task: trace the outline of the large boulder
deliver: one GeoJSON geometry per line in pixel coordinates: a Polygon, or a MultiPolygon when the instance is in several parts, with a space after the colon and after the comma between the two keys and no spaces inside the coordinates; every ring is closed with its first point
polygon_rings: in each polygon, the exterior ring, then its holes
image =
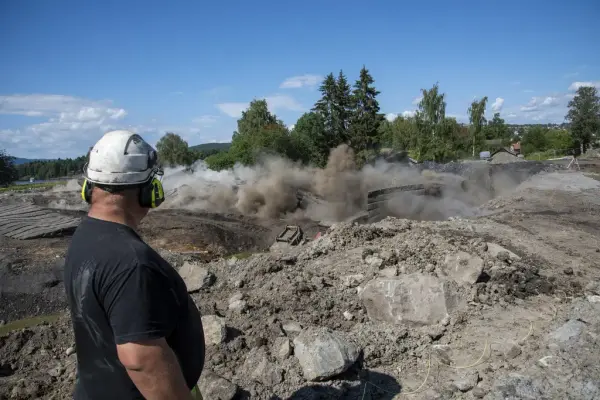
{"type": "Polygon", "coordinates": [[[198,385],[200,392],[205,399],[222,400],[232,400],[236,395],[238,388],[235,384],[220,376],[210,371],[204,371],[201,376],[198,385]]]}
{"type": "Polygon", "coordinates": [[[361,293],[361,297],[370,319],[374,321],[386,322],[396,324],[411,324],[419,326],[438,324],[453,310],[458,307],[459,300],[456,294],[451,294],[455,291],[447,290],[447,283],[435,277],[418,273],[414,273],[394,278],[377,278],[367,283],[361,293]]]}
{"type": "Polygon", "coordinates": [[[463,284],[471,285],[476,283],[483,270],[484,262],[480,257],[461,251],[458,252],[446,255],[444,263],[443,273],[458,283],[463,284]]]}
{"type": "Polygon", "coordinates": [[[215,281],[215,276],[205,268],[198,264],[186,262],[179,270],[179,273],[186,285],[188,292],[194,292],[210,287],[215,281]]]}
{"type": "Polygon", "coordinates": [[[218,345],[222,343],[226,340],[227,334],[227,330],[225,322],[225,319],[216,315],[207,315],[202,317],[202,322],[205,340],[207,344],[212,345],[218,345]]]}
{"type": "Polygon", "coordinates": [[[301,333],[298,337],[294,339],[294,353],[302,368],[303,372],[304,378],[310,381],[320,381],[337,375],[345,371],[355,363],[359,356],[360,352],[359,348],[340,334],[325,328],[312,328],[301,333]]]}

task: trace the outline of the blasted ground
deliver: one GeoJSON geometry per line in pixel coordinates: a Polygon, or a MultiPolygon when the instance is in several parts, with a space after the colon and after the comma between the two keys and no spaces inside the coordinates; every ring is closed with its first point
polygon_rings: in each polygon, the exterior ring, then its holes
{"type": "MultiPolygon", "coordinates": [[[[276,177],[269,171],[282,169],[274,166],[210,178],[195,171],[174,171],[168,206],[151,213],[141,227],[142,235],[179,270],[203,315],[207,345],[206,368],[199,384],[206,399],[592,399],[600,397],[600,215],[600,182],[595,174],[542,163],[486,167],[458,164],[413,167],[385,165],[357,172],[345,162],[332,162],[320,175],[287,168],[289,175],[276,177]],[[368,223],[359,215],[367,209],[366,193],[371,190],[420,184],[441,185],[443,191],[397,192],[384,201],[374,222],[368,223]],[[305,240],[296,246],[274,242],[275,237],[288,223],[302,226],[305,240]],[[283,189],[287,196],[276,198],[270,195],[283,189]]],[[[76,356],[61,283],[61,261],[69,241],[68,231],[58,237],[23,240],[1,237],[1,317],[5,322],[0,340],[0,399],[68,399],[75,379],[76,356]],[[28,327],[22,318],[51,315],[49,323],[28,327]]],[[[31,204],[76,216],[86,211],[74,185],[49,192],[10,194],[0,197],[0,205],[31,204]]]]}

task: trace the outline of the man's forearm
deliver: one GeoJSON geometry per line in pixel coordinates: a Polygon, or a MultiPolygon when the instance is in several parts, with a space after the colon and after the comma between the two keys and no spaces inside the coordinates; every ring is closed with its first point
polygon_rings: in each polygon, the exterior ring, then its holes
{"type": "Polygon", "coordinates": [[[139,361],[125,366],[128,373],[133,382],[144,397],[149,400],[192,400],[192,395],[187,385],[176,357],[170,347],[165,343],[161,346],[154,346],[149,350],[145,350],[143,355],[139,361]]]}

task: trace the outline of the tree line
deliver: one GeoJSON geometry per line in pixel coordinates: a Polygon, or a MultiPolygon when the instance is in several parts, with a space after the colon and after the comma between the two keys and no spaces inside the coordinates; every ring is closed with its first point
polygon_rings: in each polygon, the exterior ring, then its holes
{"type": "MultiPolygon", "coordinates": [[[[519,141],[524,155],[538,153],[552,155],[576,154],[583,153],[600,139],[600,99],[595,87],[580,87],[568,105],[566,117],[567,127],[556,128],[540,125],[521,126],[517,129],[506,124],[500,113],[495,113],[490,120],[486,120],[487,97],[473,100],[467,110],[469,125],[459,124],[456,119],[446,115],[446,96],[437,83],[430,88],[421,90],[421,97],[414,115],[396,117],[389,121],[381,111],[377,97],[380,93],[370,72],[363,66],[356,81],[352,85],[342,70],[336,75],[329,73],[319,87],[320,97],[309,111],[301,115],[291,130],[269,109],[266,100],[253,100],[238,121],[229,147],[191,147],[176,133],[168,132],[156,143],[160,158],[164,166],[189,165],[202,158],[212,170],[230,168],[236,163],[252,165],[264,154],[275,154],[303,163],[321,167],[325,165],[331,149],[344,143],[353,148],[359,165],[375,157],[382,148],[404,151],[419,161],[430,160],[440,162],[477,157],[480,151],[498,149],[519,141]]],[[[81,173],[86,157],[71,159],[34,162],[15,166],[3,151],[0,158],[0,176],[3,182],[20,178],[49,179],[81,173]]]]}
{"type": "Polygon", "coordinates": [[[237,122],[237,129],[233,134],[229,150],[215,150],[215,154],[204,156],[192,151],[176,133],[169,133],[158,142],[158,149],[162,160],[168,164],[189,165],[202,157],[211,169],[218,170],[231,167],[236,163],[247,165],[255,163],[261,154],[277,154],[296,161],[317,166],[325,165],[330,150],[344,142],[354,149],[359,164],[373,158],[382,147],[405,151],[419,161],[430,160],[441,162],[478,157],[480,151],[488,150],[493,151],[520,141],[523,154],[542,153],[557,155],[582,153],[600,137],[600,101],[595,87],[581,87],[568,105],[569,110],[566,116],[569,128],[551,128],[543,125],[521,126],[517,129],[511,128],[498,112],[489,120],[485,119],[488,97],[473,100],[467,110],[470,124],[464,125],[446,114],[446,96],[436,82],[430,89],[421,89],[421,97],[414,115],[397,117],[390,121],[381,113],[377,97],[380,93],[374,85],[374,79],[364,66],[352,87],[342,70],[336,76],[332,73],[326,76],[319,87],[321,96],[309,112],[302,115],[291,130],[277,116],[269,111],[266,100],[253,100],[237,122]]]}

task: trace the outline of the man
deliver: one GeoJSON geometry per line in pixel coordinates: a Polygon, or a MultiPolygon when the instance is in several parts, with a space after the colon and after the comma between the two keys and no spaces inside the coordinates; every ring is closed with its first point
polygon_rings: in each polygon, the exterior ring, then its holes
{"type": "Polygon", "coordinates": [[[158,168],[156,151],[137,134],[120,130],[106,133],[90,151],[82,194],[91,207],[74,234],[66,256],[64,279],[74,329],[78,366],[74,396],[75,400],[115,399],[136,399],[175,400],[200,398],[196,385],[204,365],[204,339],[200,313],[187,292],[186,285],[176,271],[138,236],[135,229],[151,208],[159,206],[164,198],[161,184],[155,177],[163,172],[158,168]]]}

